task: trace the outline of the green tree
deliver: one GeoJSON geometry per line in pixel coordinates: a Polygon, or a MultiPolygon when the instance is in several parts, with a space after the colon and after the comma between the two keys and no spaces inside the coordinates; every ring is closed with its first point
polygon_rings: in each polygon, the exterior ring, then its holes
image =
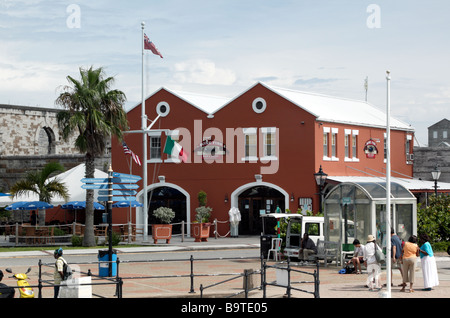
{"type": "MultiPolygon", "coordinates": [[[[58,123],[63,137],[66,141],[70,136],[78,134],[75,141],[75,146],[80,152],[85,154],[86,178],[93,178],[95,170],[95,158],[104,154],[107,140],[115,135],[121,142],[123,136],[121,132],[128,129],[128,123],[126,113],[123,106],[127,98],[122,91],[110,88],[114,82],[114,77],[105,77],[104,68],[79,69],[81,78],[77,80],[70,76],[66,77],[70,85],[64,87],[63,91],[56,100],[56,104],[65,108],[57,114],[58,123]]],[[[95,246],[94,227],[94,190],[86,190],[86,224],[83,246],[95,246]]]]}
{"type": "MultiPolygon", "coordinates": [[[[50,163],[46,164],[42,170],[29,171],[24,179],[19,181],[10,188],[10,193],[15,197],[25,194],[34,193],[38,195],[40,201],[51,203],[52,196],[59,195],[67,201],[69,197],[68,189],[63,182],[62,184],[57,177],[49,181],[48,179],[57,172],[64,172],[64,167],[55,161],[50,163]]],[[[45,223],[45,210],[39,210],[39,224],[44,225],[45,223]]]]}
{"type": "Polygon", "coordinates": [[[429,198],[429,206],[419,206],[417,216],[418,234],[425,233],[429,235],[433,242],[437,242],[450,241],[450,195],[441,194],[436,197],[434,195],[429,198]]]}

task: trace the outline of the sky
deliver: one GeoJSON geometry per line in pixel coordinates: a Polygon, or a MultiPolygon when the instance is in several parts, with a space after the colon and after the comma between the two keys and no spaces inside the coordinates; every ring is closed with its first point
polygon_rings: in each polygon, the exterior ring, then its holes
{"type": "Polygon", "coordinates": [[[365,80],[368,79],[367,99],[369,103],[386,111],[387,90],[386,71],[391,71],[390,92],[391,116],[410,124],[416,131],[416,145],[427,145],[427,128],[444,118],[450,119],[450,42],[448,38],[450,31],[450,1],[446,0],[368,0],[281,0],[134,0],[130,1],[108,0],[59,0],[0,0],[0,104],[47,107],[55,107],[55,100],[66,84],[68,75],[79,78],[79,68],[104,67],[107,76],[115,76],[114,87],[123,91],[127,97],[126,109],[140,104],[142,80],[141,22],[145,22],[145,32],[163,55],[163,59],[149,51],[144,54],[144,89],[146,97],[162,87],[188,92],[233,98],[259,81],[279,87],[359,100],[366,99],[365,80]]]}

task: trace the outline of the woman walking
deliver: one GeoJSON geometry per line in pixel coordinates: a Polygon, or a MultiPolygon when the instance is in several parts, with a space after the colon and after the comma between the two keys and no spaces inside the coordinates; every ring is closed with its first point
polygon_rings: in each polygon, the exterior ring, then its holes
{"type": "Polygon", "coordinates": [[[424,282],[424,291],[431,291],[432,287],[439,285],[439,283],[436,263],[433,251],[430,242],[429,244],[430,239],[427,234],[420,234],[420,240],[423,245],[420,248],[420,254],[422,270],[424,282]]]}
{"type": "Polygon", "coordinates": [[[413,286],[415,279],[415,271],[417,260],[417,256],[419,256],[419,248],[417,244],[417,237],[413,234],[404,245],[402,252],[403,276],[403,282],[401,292],[405,292],[406,283],[408,282],[410,283],[410,287],[409,291],[414,293],[413,286]]]}
{"type": "Polygon", "coordinates": [[[371,291],[381,289],[381,284],[380,280],[381,268],[380,264],[377,262],[375,254],[376,249],[381,250],[376,244],[375,236],[368,234],[367,243],[364,247],[364,255],[363,257],[365,266],[366,266],[368,274],[367,282],[366,283],[366,287],[369,287],[371,291]]]}

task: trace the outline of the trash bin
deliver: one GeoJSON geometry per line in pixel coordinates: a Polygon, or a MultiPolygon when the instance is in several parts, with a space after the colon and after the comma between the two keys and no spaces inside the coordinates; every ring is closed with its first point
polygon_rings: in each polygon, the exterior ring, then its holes
{"type": "Polygon", "coordinates": [[[271,244],[272,238],[275,236],[271,235],[261,235],[260,240],[260,255],[262,254],[265,259],[268,257],[268,251],[269,251],[271,247],[271,244]]]}
{"type": "MultiPolygon", "coordinates": [[[[98,254],[99,266],[99,276],[104,277],[109,277],[109,267],[110,263],[108,262],[109,260],[109,251],[107,250],[99,250],[98,254]]],[[[112,249],[112,261],[111,266],[112,264],[112,270],[111,277],[117,275],[117,262],[116,264],[117,259],[117,255],[116,250],[112,249]]]]}

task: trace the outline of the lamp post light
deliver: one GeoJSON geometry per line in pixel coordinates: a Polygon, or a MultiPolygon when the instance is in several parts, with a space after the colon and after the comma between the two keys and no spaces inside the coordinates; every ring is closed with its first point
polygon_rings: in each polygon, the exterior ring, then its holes
{"type": "Polygon", "coordinates": [[[438,193],[437,192],[438,185],[437,187],[437,182],[440,176],[441,172],[438,168],[438,165],[435,165],[435,167],[433,171],[431,171],[432,177],[435,183],[434,185],[435,191],[435,195],[437,198],[438,193]]]}
{"type": "Polygon", "coordinates": [[[319,207],[319,211],[320,213],[324,212],[322,210],[323,190],[323,187],[326,181],[328,175],[322,171],[322,166],[320,166],[319,171],[316,173],[314,173],[314,178],[315,176],[316,183],[319,187],[319,196],[320,200],[319,203],[320,203],[319,207]]]}

